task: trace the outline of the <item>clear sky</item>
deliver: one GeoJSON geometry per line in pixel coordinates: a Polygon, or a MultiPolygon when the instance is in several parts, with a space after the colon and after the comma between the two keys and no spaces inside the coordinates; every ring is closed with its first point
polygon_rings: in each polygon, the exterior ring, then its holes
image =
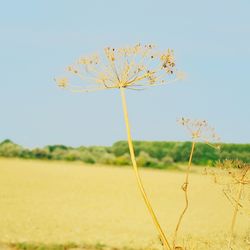
{"type": "Polygon", "coordinates": [[[116,47],[138,43],[154,43],[161,49],[174,48],[178,67],[187,73],[187,79],[181,82],[139,92],[127,91],[131,124],[133,137],[137,140],[188,140],[186,133],[176,123],[176,119],[181,116],[205,119],[215,127],[224,142],[250,143],[250,1],[212,0],[208,1],[128,0],[124,1],[114,0],[93,0],[89,1],[79,0],[67,1],[63,0],[11,1],[1,1],[0,18],[0,70],[1,74],[0,87],[0,140],[8,138],[27,147],[43,146],[48,144],[85,145],[109,145],[118,140],[126,139],[119,92],[114,90],[83,94],[74,94],[57,88],[53,80],[64,68],[82,55],[97,51],[101,51],[103,47],[112,46],[116,47]]]}

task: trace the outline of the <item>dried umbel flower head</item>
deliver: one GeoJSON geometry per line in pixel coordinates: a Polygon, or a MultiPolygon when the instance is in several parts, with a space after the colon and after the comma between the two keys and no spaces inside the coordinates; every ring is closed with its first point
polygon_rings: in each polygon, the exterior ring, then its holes
{"type": "Polygon", "coordinates": [[[215,129],[213,127],[209,126],[207,121],[205,120],[190,120],[192,119],[182,117],[176,121],[181,125],[185,127],[188,131],[193,141],[198,142],[196,141],[201,141],[217,149],[221,148],[220,147],[219,145],[215,145],[210,143],[216,143],[220,141],[220,137],[215,133],[215,129]]]}
{"type": "Polygon", "coordinates": [[[216,162],[215,166],[216,168],[210,171],[214,177],[216,177],[215,181],[219,184],[226,184],[224,185],[231,184],[237,184],[241,183],[245,185],[246,184],[250,185],[250,164],[245,163],[239,160],[233,160],[227,159],[225,160],[216,162]],[[241,178],[244,177],[243,179],[241,178]]]}
{"type": "Polygon", "coordinates": [[[228,249],[232,249],[233,238],[234,234],[234,230],[236,223],[237,216],[238,212],[239,212],[248,216],[250,215],[250,165],[237,160],[225,160],[222,162],[218,162],[217,166],[217,170],[219,170],[220,178],[218,178],[218,172],[214,171],[213,175],[217,183],[223,185],[223,192],[226,197],[229,201],[233,207],[234,212],[233,213],[230,229],[228,245],[228,249]]]}
{"type": "Polygon", "coordinates": [[[227,159],[222,161],[218,161],[215,165],[215,168],[211,169],[206,169],[206,174],[212,176],[215,183],[222,186],[222,190],[224,194],[233,206],[237,205],[241,210],[249,215],[250,213],[250,164],[245,163],[239,160],[231,160],[227,159]],[[241,195],[237,197],[239,190],[239,184],[242,188],[241,195]]]}
{"type": "Polygon", "coordinates": [[[67,67],[66,70],[69,76],[55,79],[58,86],[64,89],[68,89],[74,92],[89,92],[108,89],[119,89],[120,91],[125,123],[126,127],[129,150],[131,158],[131,162],[135,173],[137,182],[143,199],[157,230],[165,249],[172,250],[166,236],[154,212],[146,193],[138,170],[130,128],[125,91],[125,89],[141,90],[147,87],[160,85],[183,78],[183,74],[176,70],[175,60],[173,50],[168,49],[164,52],[160,52],[156,50],[154,45],[146,45],[136,44],[135,46],[122,48],[118,48],[106,47],[102,55],[94,54],[80,58],[73,64],[67,67]],[[85,86],[81,86],[82,82],[84,82],[85,86]],[[79,82],[74,83],[75,79],[79,82]]]}
{"type": "Polygon", "coordinates": [[[206,120],[190,120],[192,119],[182,117],[182,118],[177,120],[178,124],[179,123],[187,129],[191,136],[192,140],[192,145],[189,157],[188,166],[187,165],[185,180],[182,186],[182,190],[184,191],[185,199],[185,206],[179,217],[175,230],[173,240],[173,249],[176,249],[176,243],[179,229],[182,222],[182,220],[189,206],[189,194],[188,190],[189,184],[189,177],[195,146],[196,142],[198,141],[202,141],[206,143],[208,145],[214,148],[218,149],[220,147],[212,145],[211,142],[219,141],[219,137],[215,134],[214,128],[210,127],[207,122],[206,120]]]}
{"type": "Polygon", "coordinates": [[[174,54],[173,50],[168,49],[164,52],[160,52],[155,49],[155,46],[150,44],[146,45],[137,44],[131,47],[118,48],[106,47],[102,55],[94,54],[80,58],[73,64],[67,67],[66,70],[68,74],[68,77],[56,78],[57,85],[62,88],[68,89],[75,92],[89,92],[99,90],[118,88],[124,88],[138,90],[144,89],[145,87],[159,85],[172,81],[183,78],[183,73],[177,71],[176,68],[174,54]],[[87,85],[81,86],[82,80],[87,85]],[[71,78],[75,75],[74,79],[71,78]]]}
{"type": "MultiPolygon", "coordinates": [[[[229,170],[229,171],[231,170],[244,169],[250,166],[248,163],[244,163],[244,162],[240,160],[236,160],[226,159],[225,160],[216,162],[216,166],[218,169],[225,170],[229,170]]],[[[230,175],[230,172],[229,173],[230,175]]]]}

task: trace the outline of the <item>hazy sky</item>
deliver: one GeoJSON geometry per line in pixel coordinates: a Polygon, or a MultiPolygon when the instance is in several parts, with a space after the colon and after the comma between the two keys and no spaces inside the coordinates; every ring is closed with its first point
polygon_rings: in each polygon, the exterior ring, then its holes
{"type": "Polygon", "coordinates": [[[183,116],[194,118],[207,119],[215,128],[225,142],[233,142],[250,143],[250,14],[250,1],[212,0],[208,1],[128,0],[82,1],[49,0],[24,1],[2,1],[0,13],[0,70],[1,74],[0,87],[0,140],[8,138],[27,147],[42,146],[47,144],[86,145],[109,145],[118,140],[126,139],[119,92],[115,90],[83,94],[74,94],[56,88],[53,78],[61,73],[66,66],[74,62],[79,56],[100,50],[107,46],[133,45],[138,42],[155,44],[161,49],[174,48],[178,67],[187,73],[187,79],[181,82],[139,92],[127,91],[133,137],[138,140],[188,140],[186,133],[180,126],[176,125],[176,118],[183,116]]]}

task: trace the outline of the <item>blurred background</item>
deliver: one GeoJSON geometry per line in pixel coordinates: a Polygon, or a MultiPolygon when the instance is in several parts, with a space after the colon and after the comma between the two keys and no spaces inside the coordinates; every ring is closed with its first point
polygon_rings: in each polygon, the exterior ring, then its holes
{"type": "Polygon", "coordinates": [[[58,89],[53,81],[54,77],[61,75],[66,66],[74,62],[80,56],[94,52],[101,52],[104,47],[109,46],[119,47],[139,43],[153,43],[163,50],[169,48],[174,49],[178,68],[186,72],[187,78],[183,81],[157,88],[151,88],[141,92],[127,91],[130,116],[133,136],[137,140],[188,141],[185,131],[176,124],[176,118],[183,116],[206,119],[215,127],[223,142],[245,143],[250,141],[249,76],[248,72],[250,63],[250,19],[249,14],[250,2],[246,0],[236,1],[167,1],[163,0],[147,1],[116,1],[112,0],[102,1],[76,1],[25,1],[3,1],[1,5],[0,26],[1,35],[0,48],[1,79],[0,84],[0,108],[1,118],[0,141],[8,138],[26,147],[44,146],[50,144],[63,144],[71,146],[90,145],[110,145],[117,141],[126,139],[119,93],[115,90],[85,94],[74,94],[58,89]]]}

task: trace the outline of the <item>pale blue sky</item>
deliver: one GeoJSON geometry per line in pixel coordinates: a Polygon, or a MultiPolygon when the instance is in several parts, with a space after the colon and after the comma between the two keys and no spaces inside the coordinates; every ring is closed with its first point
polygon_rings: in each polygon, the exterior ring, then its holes
{"type": "Polygon", "coordinates": [[[0,12],[0,68],[1,73],[0,88],[0,111],[1,115],[0,132],[0,140],[8,138],[27,147],[42,146],[47,144],[86,145],[109,145],[118,140],[126,139],[119,91],[107,91],[83,94],[74,94],[57,89],[52,79],[61,73],[63,69],[81,55],[97,51],[109,45],[114,46],[133,45],[138,42],[156,44],[160,49],[171,48],[175,50],[178,67],[187,73],[188,78],[182,82],[158,88],[153,88],[140,92],[127,91],[133,137],[138,140],[188,140],[186,133],[176,123],[176,118],[183,116],[206,119],[214,126],[224,142],[233,142],[250,143],[250,14],[250,0],[173,1],[164,0],[144,1],[127,0],[85,1],[45,0],[2,1],[0,12]]]}

